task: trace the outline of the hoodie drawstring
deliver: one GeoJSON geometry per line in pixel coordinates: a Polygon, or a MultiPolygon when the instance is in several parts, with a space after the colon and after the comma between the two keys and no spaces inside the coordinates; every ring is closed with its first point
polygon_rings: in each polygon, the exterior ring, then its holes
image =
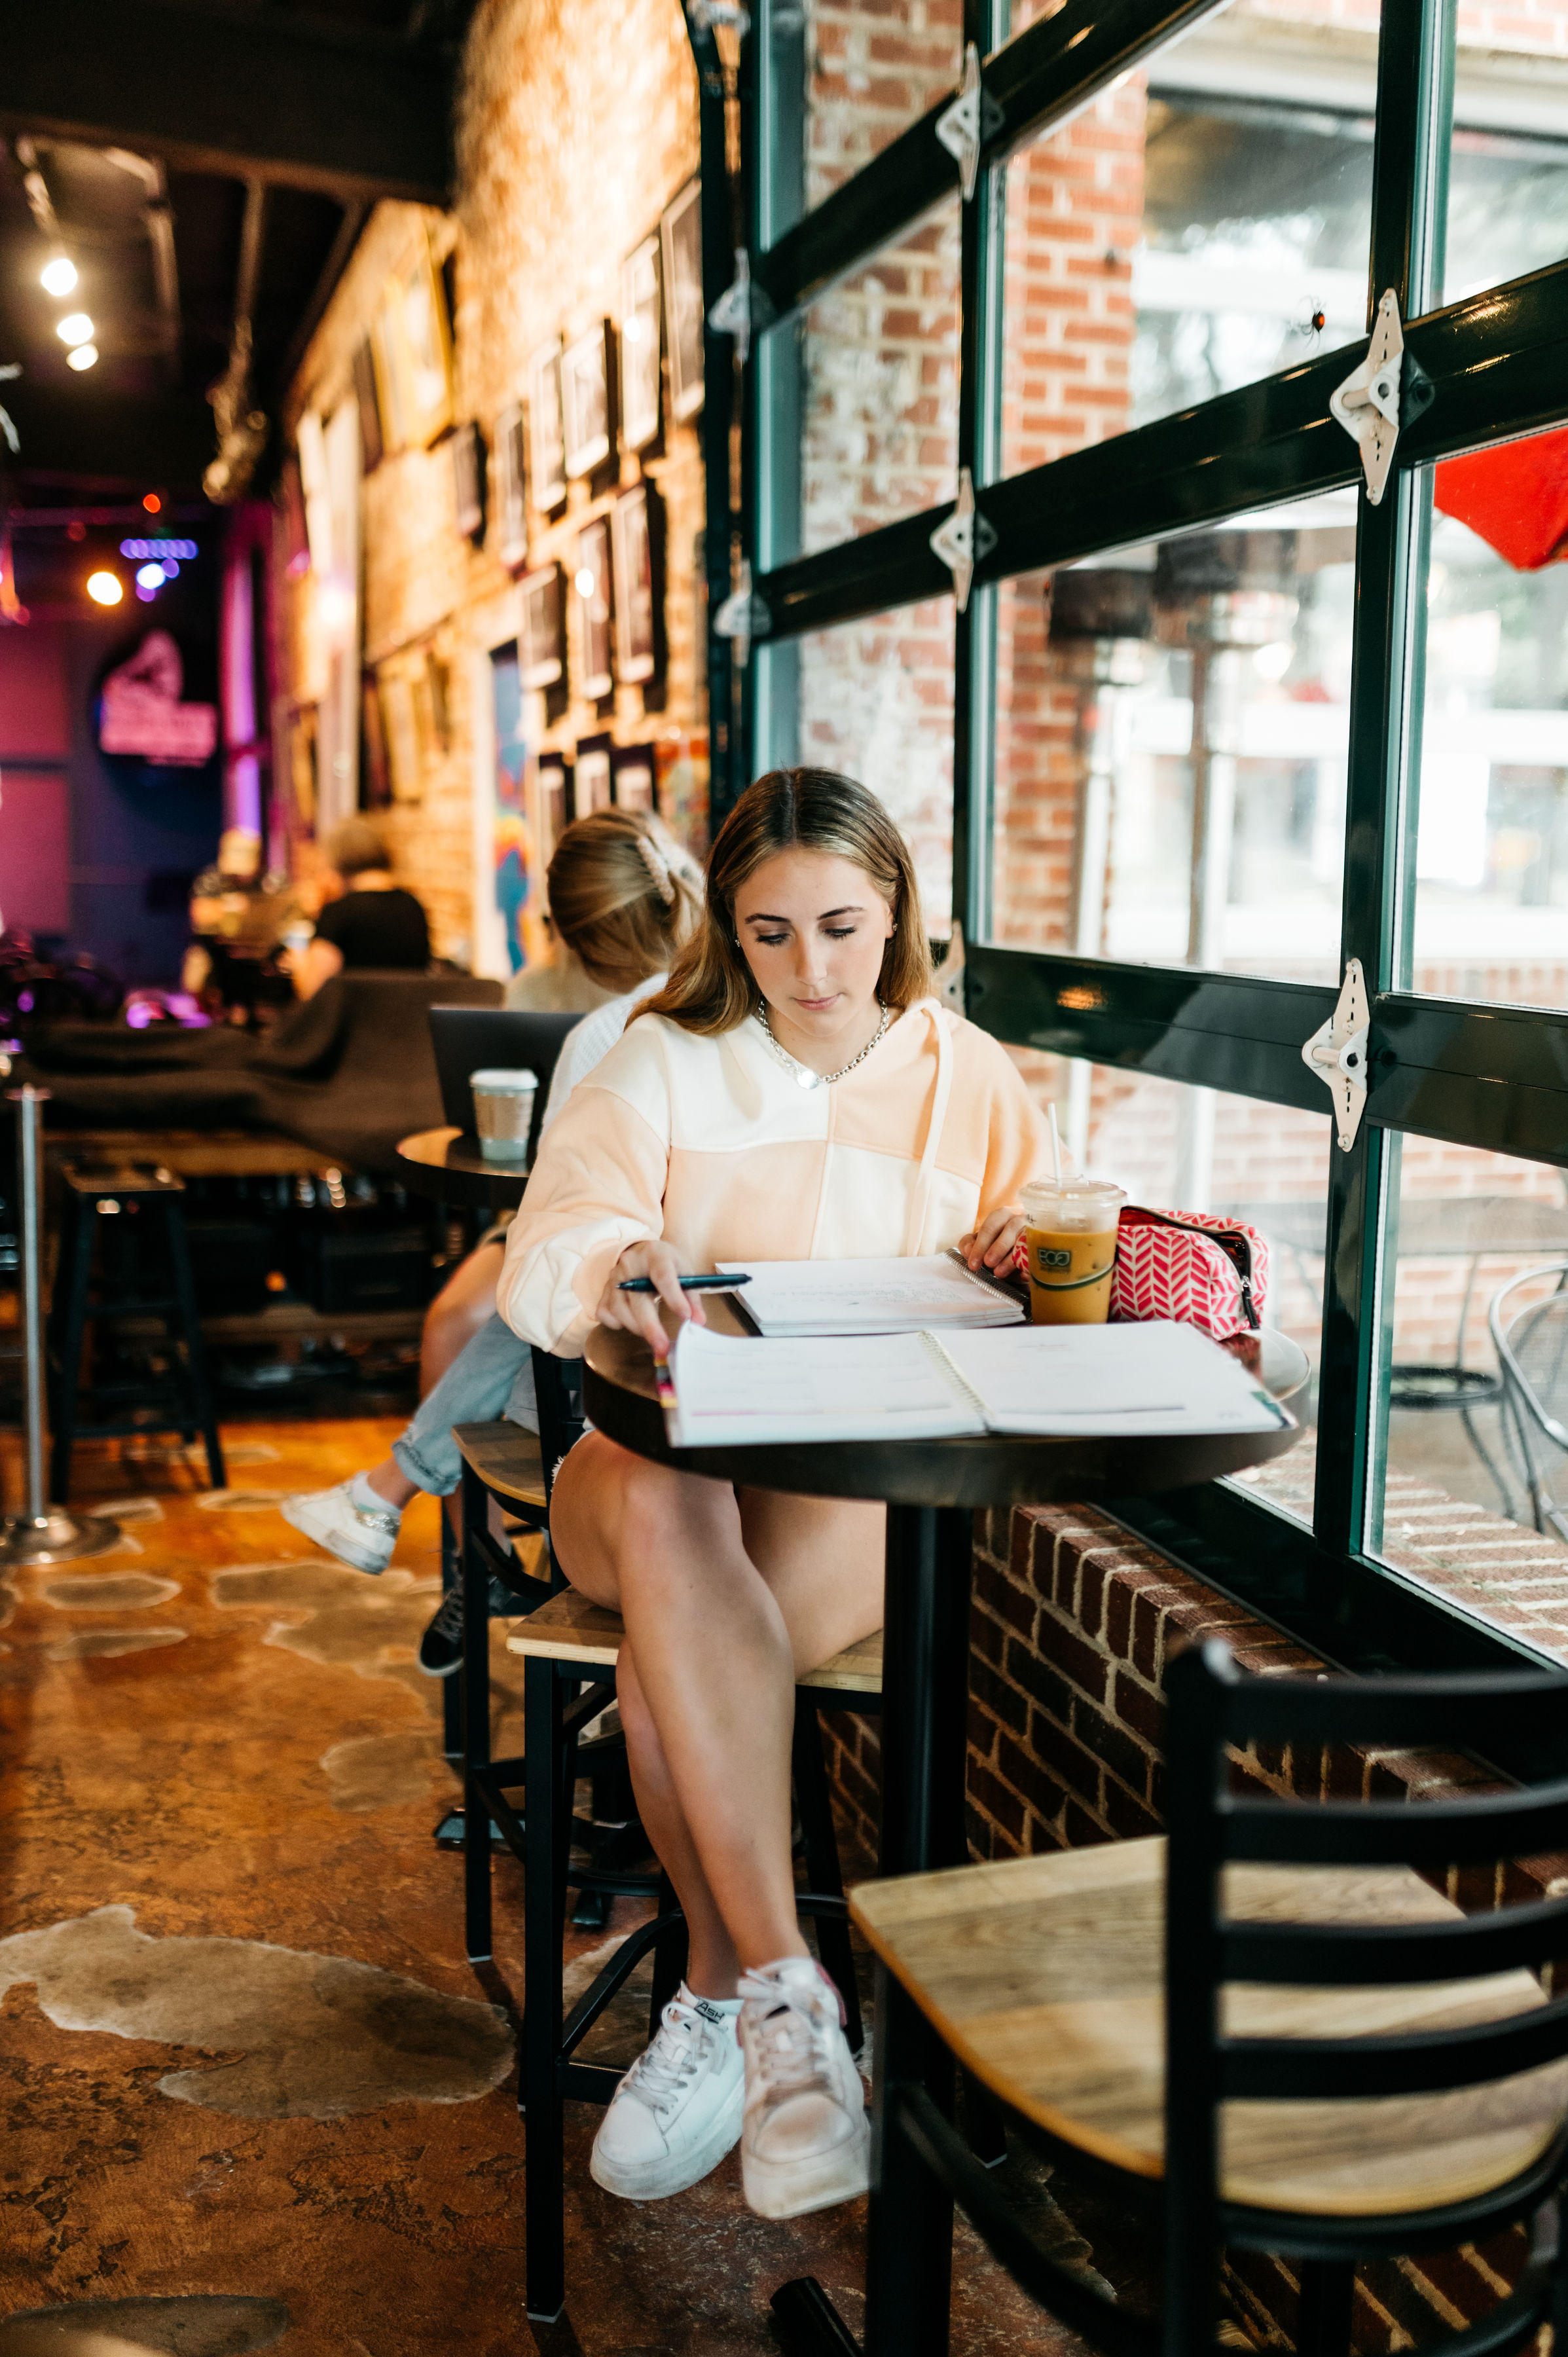
{"type": "Polygon", "coordinates": [[[904,1249],[906,1256],[918,1255],[926,1222],[934,1175],[936,1156],[942,1134],[952,1080],[952,1049],[943,1009],[933,996],[918,1003],[930,1017],[936,1036],[938,1065],[930,1113],[912,1195],[904,1249]]]}

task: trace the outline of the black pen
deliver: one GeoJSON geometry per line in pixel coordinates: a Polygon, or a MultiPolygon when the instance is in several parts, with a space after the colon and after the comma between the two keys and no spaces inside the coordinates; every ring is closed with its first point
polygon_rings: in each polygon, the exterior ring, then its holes
{"type": "MultiPolygon", "coordinates": [[[[749,1274],[734,1273],[729,1275],[716,1274],[682,1275],[676,1280],[683,1291],[727,1291],[736,1289],[751,1281],[749,1274]]],[[[651,1294],[658,1290],[652,1279],[645,1276],[620,1282],[618,1289],[628,1293],[651,1294]]]]}

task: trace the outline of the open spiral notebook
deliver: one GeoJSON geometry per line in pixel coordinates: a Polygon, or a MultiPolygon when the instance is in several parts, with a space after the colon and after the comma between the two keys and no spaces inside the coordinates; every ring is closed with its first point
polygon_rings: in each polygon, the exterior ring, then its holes
{"type": "Polygon", "coordinates": [[[1292,1420],[1235,1359],[1190,1326],[1165,1320],[1111,1326],[993,1328],[988,1329],[740,1339],[686,1323],[672,1346],[661,1387],[668,1439],[673,1448],[952,1437],[985,1434],[1120,1435],[1272,1431],[1292,1420]]]}

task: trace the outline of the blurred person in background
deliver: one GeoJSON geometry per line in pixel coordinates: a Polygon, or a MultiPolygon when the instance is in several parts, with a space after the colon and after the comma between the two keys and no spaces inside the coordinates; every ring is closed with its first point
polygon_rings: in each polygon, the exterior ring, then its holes
{"type": "Polygon", "coordinates": [[[311,941],[293,956],[294,985],[300,999],[309,999],[338,972],[359,969],[426,971],[430,963],[429,930],[424,909],[417,898],[395,881],[387,847],[374,827],[362,818],[350,818],[333,829],[324,845],[323,903],[311,941]]]}

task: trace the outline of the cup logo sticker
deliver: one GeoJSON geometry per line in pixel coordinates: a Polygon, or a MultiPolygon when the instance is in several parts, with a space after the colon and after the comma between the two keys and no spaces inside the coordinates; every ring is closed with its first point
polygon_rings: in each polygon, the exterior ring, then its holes
{"type": "Polygon", "coordinates": [[[1053,1272],[1062,1272],[1069,1269],[1072,1265],[1072,1254],[1069,1249],[1040,1247],[1037,1253],[1037,1259],[1042,1268],[1053,1272]]]}

